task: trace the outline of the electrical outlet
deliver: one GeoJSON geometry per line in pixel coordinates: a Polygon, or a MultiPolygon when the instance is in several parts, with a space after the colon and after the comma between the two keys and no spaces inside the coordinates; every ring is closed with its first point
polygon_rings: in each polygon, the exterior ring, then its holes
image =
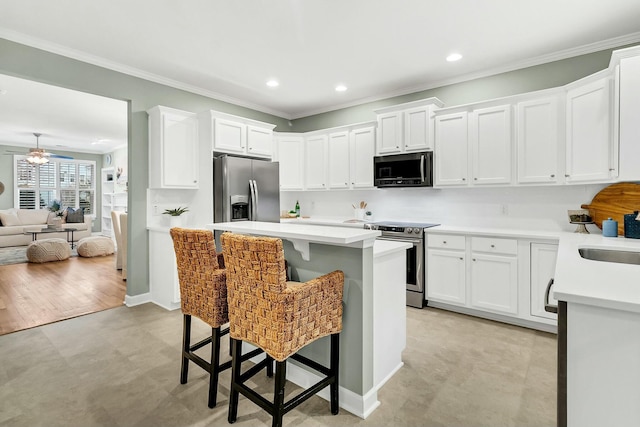
{"type": "Polygon", "coordinates": [[[158,205],[153,205],[153,215],[159,215],[159,210],[158,205]]]}

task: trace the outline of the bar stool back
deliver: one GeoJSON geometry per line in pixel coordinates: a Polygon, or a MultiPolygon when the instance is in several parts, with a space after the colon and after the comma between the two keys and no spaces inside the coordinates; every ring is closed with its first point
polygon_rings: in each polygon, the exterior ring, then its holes
{"type": "Polygon", "coordinates": [[[216,255],[215,243],[212,232],[208,230],[185,229],[176,227],[169,230],[173,240],[176,257],[180,290],[181,310],[183,314],[183,333],[182,356],[180,383],[184,385],[187,381],[189,361],[192,361],[209,373],[210,379],[209,388],[208,407],[213,408],[216,404],[218,378],[220,371],[230,368],[230,361],[220,365],[220,337],[228,333],[228,327],[221,331],[221,326],[228,323],[228,318],[226,274],[222,255],[216,255]],[[193,315],[212,327],[212,335],[191,346],[191,319],[193,315]],[[194,352],[210,343],[212,344],[210,363],[202,358],[194,352]]]}
{"type": "Polygon", "coordinates": [[[304,283],[287,282],[282,239],[223,233],[221,239],[227,274],[230,332],[233,341],[232,352],[232,380],[228,421],[233,424],[237,417],[238,402],[240,392],[273,416],[273,426],[281,426],[283,415],[324,388],[330,386],[331,412],[337,415],[339,408],[338,390],[339,334],[342,328],[342,304],[344,277],[343,271],[335,271],[304,283]],[[326,377],[285,403],[286,361],[289,357],[318,371],[326,377]],[[244,383],[263,368],[272,364],[272,359],[276,359],[276,375],[274,387],[274,402],[269,402],[244,383]],[[324,336],[330,336],[330,366],[326,367],[296,353],[302,347],[324,336]],[[240,353],[242,341],[246,341],[264,350],[268,355],[263,361],[241,375],[240,353]]]}

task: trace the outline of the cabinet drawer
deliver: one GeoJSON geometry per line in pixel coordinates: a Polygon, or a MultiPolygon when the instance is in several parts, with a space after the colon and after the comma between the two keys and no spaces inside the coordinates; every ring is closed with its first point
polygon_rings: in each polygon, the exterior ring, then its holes
{"type": "Polygon", "coordinates": [[[497,253],[506,254],[517,255],[517,240],[509,239],[494,238],[472,237],[471,242],[471,247],[472,251],[477,252],[497,253]]]}
{"type": "Polygon", "coordinates": [[[465,248],[465,236],[455,235],[433,234],[428,234],[427,239],[427,246],[433,248],[455,249],[464,250],[465,248]]]}

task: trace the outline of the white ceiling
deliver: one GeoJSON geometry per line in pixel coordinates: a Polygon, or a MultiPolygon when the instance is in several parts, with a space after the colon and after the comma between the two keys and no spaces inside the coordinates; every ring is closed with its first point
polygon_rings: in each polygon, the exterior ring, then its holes
{"type": "Polygon", "coordinates": [[[395,0],[254,0],[234,1],[212,0],[113,0],[100,2],[69,0],[22,0],[3,4],[0,20],[0,37],[33,46],[123,72],[291,119],[393,96],[607,48],[640,41],[640,0],[520,0],[395,0]],[[445,62],[445,57],[452,52],[462,53],[463,59],[454,63],[445,62]],[[279,79],[280,87],[268,88],[264,83],[271,78],[279,79]],[[347,92],[337,93],[333,89],[339,82],[348,86],[347,92]]]}

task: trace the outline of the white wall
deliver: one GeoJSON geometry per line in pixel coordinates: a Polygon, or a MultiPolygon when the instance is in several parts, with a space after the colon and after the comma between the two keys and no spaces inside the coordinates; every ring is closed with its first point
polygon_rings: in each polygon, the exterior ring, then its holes
{"type": "MultiPolygon", "coordinates": [[[[567,210],[580,209],[582,204],[590,203],[594,195],[608,184],[543,187],[462,188],[434,189],[430,188],[410,189],[383,189],[352,191],[345,190],[294,192],[281,192],[281,210],[289,210],[294,208],[296,200],[299,200],[303,216],[354,218],[352,205],[366,200],[374,221],[389,220],[432,222],[450,225],[478,226],[525,229],[530,228],[555,231],[574,231],[576,226],[569,223],[567,210]]],[[[593,232],[598,232],[597,227],[591,225],[587,228],[593,232]]]]}

